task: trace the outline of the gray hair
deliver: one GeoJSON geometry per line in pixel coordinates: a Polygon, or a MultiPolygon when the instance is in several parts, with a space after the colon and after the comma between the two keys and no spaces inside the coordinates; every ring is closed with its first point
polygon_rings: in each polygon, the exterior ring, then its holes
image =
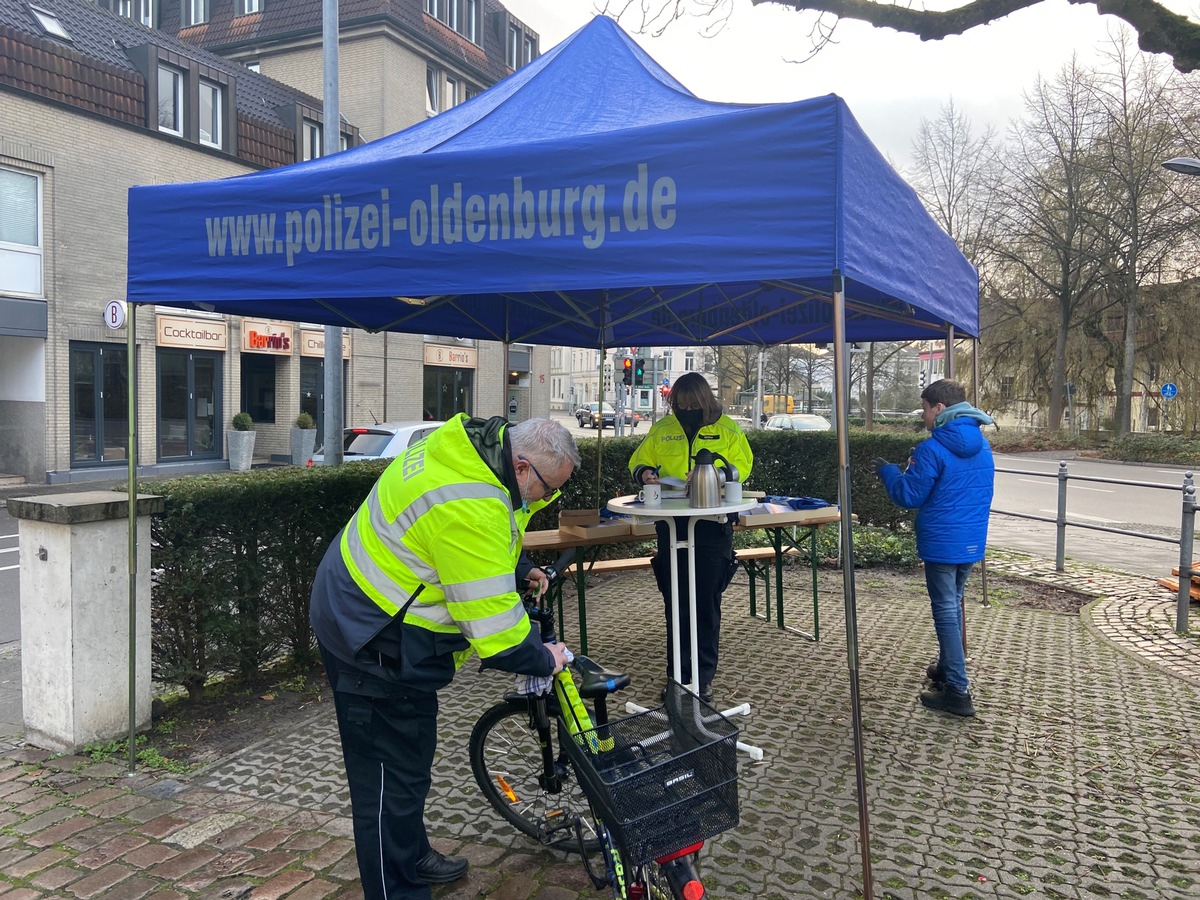
{"type": "Polygon", "coordinates": [[[578,468],[582,462],[574,437],[562,424],[547,418],[531,418],[510,427],[507,431],[514,456],[522,456],[531,461],[535,466],[556,464],[569,460],[574,468],[578,468]]]}

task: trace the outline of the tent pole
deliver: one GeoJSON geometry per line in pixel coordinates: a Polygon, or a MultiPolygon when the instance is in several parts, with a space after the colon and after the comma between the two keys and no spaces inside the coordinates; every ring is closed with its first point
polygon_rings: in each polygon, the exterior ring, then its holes
{"type": "MultiPolygon", "coordinates": [[[[606,288],[602,293],[602,298],[599,312],[600,338],[600,345],[598,387],[597,474],[596,476],[597,502],[598,507],[603,506],[605,501],[601,494],[603,483],[602,448],[603,430],[603,406],[606,396],[604,376],[608,348],[606,346],[607,326],[605,317],[608,309],[608,292],[606,288]]],[[[615,368],[614,370],[614,387],[615,391],[615,368]]]]}
{"type": "MultiPolygon", "coordinates": [[[[850,680],[853,731],[863,882],[863,897],[867,900],[873,899],[873,884],[870,854],[870,832],[864,756],[858,664],[858,642],[854,574],[848,428],[839,426],[836,431],[839,467],[840,526],[848,667],[850,680]]],[[[833,270],[834,355],[835,385],[834,394],[835,422],[842,423],[848,422],[848,347],[846,343],[845,303],[844,284],[840,270],[833,270]]]]}
{"type": "Polygon", "coordinates": [[[947,325],[945,357],[946,355],[945,377],[952,380],[955,379],[954,349],[955,331],[953,325],[947,325]]]}
{"type": "MultiPolygon", "coordinates": [[[[972,361],[973,367],[972,404],[979,409],[981,377],[980,342],[976,337],[972,342],[972,361]]],[[[988,588],[986,546],[985,544],[985,554],[980,564],[982,605],[986,608],[989,604],[988,597],[988,588]]],[[[966,639],[964,634],[964,655],[966,647],[966,639]]],[[[965,631],[965,608],[964,610],[964,633],[965,631]]]]}
{"type": "Polygon", "coordinates": [[[127,447],[128,477],[128,655],[128,774],[133,776],[136,766],[137,751],[136,746],[136,675],[137,645],[136,622],[137,548],[137,490],[136,481],[137,459],[137,386],[136,345],[136,304],[127,303],[127,357],[128,443],[127,447]]]}

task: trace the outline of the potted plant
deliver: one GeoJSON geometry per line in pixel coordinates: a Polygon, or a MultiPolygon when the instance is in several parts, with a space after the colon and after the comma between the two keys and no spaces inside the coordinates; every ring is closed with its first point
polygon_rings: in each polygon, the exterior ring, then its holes
{"type": "Polygon", "coordinates": [[[256,431],[252,430],[253,422],[248,412],[240,412],[231,419],[232,430],[227,433],[229,464],[232,471],[249,471],[252,463],[256,431]]]}
{"type": "Polygon", "coordinates": [[[312,415],[305,411],[299,414],[290,433],[290,441],[291,461],[292,465],[306,465],[312,458],[315,446],[316,424],[312,415]]]}

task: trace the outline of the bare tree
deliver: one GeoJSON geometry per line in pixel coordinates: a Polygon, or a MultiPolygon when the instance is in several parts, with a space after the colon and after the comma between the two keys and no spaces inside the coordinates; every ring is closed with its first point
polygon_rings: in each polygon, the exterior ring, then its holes
{"type": "Polygon", "coordinates": [[[1097,71],[1089,86],[1103,120],[1091,156],[1100,188],[1091,211],[1104,242],[1098,249],[1111,267],[1110,289],[1124,316],[1120,352],[1115,354],[1114,381],[1116,390],[1115,429],[1121,436],[1130,432],[1140,311],[1140,287],[1147,277],[1158,273],[1182,230],[1178,206],[1168,189],[1166,175],[1160,164],[1176,144],[1168,118],[1168,78],[1163,66],[1132,49],[1130,34],[1115,35],[1106,54],[1112,67],[1097,71]]]}
{"type": "MultiPolygon", "coordinates": [[[[1068,336],[1083,307],[1093,296],[1105,273],[1097,262],[1099,238],[1090,221],[1101,188],[1089,160],[1100,120],[1088,74],[1072,60],[1051,83],[1040,78],[1026,98],[1026,116],[1013,128],[1013,140],[1005,155],[996,257],[1019,273],[1024,296],[1035,302],[1037,295],[1052,298],[1054,306],[1053,352],[1048,367],[1030,379],[1031,388],[1041,381],[1049,394],[1048,428],[1056,430],[1062,423],[1068,336]]],[[[1021,335],[1030,336],[1034,320],[1027,305],[1022,310],[1021,335]]],[[[1042,358],[1045,347],[1034,347],[1035,358],[1042,358]]]]}
{"type": "MultiPolygon", "coordinates": [[[[913,34],[924,40],[938,40],[982,26],[1020,10],[1038,5],[1043,0],[970,0],[950,10],[929,10],[921,6],[896,3],[891,0],[749,0],[753,6],[769,3],[790,8],[798,13],[810,11],[822,14],[810,34],[813,53],[832,40],[838,18],[847,18],[866,22],[874,26],[913,34]]],[[[1094,6],[1099,13],[1111,15],[1124,21],[1138,33],[1140,49],[1149,53],[1163,53],[1171,56],[1177,69],[1186,73],[1200,68],[1200,24],[1174,12],[1155,0],[1071,0],[1074,4],[1094,6]]],[[[659,34],[677,20],[686,16],[699,17],[707,31],[719,30],[733,13],[733,0],[603,0],[599,4],[600,10],[643,31],[659,34]]]]}

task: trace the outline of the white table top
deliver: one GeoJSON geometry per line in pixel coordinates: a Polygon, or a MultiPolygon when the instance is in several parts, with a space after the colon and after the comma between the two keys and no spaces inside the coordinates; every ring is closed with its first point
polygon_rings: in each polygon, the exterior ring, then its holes
{"type": "Polygon", "coordinates": [[[688,498],[664,499],[659,506],[649,506],[637,500],[637,495],[628,495],[608,501],[607,507],[611,512],[632,516],[656,519],[712,516],[742,512],[757,506],[759,501],[751,499],[734,504],[724,504],[718,507],[698,508],[690,506],[688,498]]]}

